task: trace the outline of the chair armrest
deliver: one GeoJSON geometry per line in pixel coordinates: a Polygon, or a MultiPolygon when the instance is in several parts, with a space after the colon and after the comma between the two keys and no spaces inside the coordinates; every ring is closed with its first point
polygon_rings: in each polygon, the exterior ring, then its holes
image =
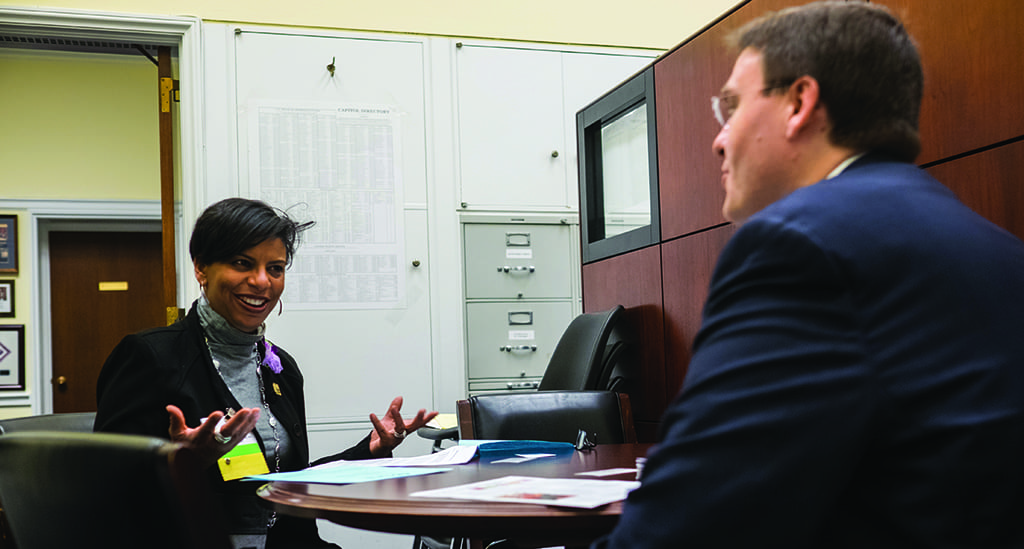
{"type": "Polygon", "coordinates": [[[441,429],[430,427],[422,427],[416,430],[417,435],[423,438],[434,441],[432,447],[432,452],[436,453],[442,450],[442,445],[443,441],[448,440],[456,441],[459,439],[458,426],[441,429]]]}
{"type": "Polygon", "coordinates": [[[422,427],[416,430],[417,435],[423,438],[434,441],[445,440],[458,440],[458,427],[452,427],[441,429],[430,427],[422,427]]]}

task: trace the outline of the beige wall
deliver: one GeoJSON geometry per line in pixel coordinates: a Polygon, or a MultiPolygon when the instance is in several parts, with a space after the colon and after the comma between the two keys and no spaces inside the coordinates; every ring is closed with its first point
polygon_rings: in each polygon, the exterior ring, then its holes
{"type": "MultiPolygon", "coordinates": [[[[159,200],[159,165],[156,68],[145,56],[102,55],[0,48],[0,161],[0,202],[11,199],[60,200],[72,199],[137,200],[159,200]]],[[[25,212],[0,207],[0,213],[18,215],[19,273],[0,277],[15,280],[15,317],[2,319],[4,324],[25,324],[26,387],[32,392],[49,387],[33,380],[37,332],[31,313],[33,281],[36,277],[29,260],[37,252],[30,247],[30,218],[25,212]]],[[[32,413],[29,407],[0,407],[0,418],[17,417],[32,413]]]]}
{"type": "Polygon", "coordinates": [[[4,130],[0,135],[0,196],[5,199],[72,199],[76,198],[142,200],[159,200],[159,157],[156,67],[144,56],[87,54],[0,48],[0,116],[4,130]]]}
{"type": "Polygon", "coordinates": [[[385,3],[360,0],[321,1],[295,0],[284,3],[274,0],[179,0],[172,2],[152,0],[46,0],[37,3],[0,0],[0,5],[27,5],[133,13],[195,16],[207,21],[258,23],[281,25],[520,40],[590,45],[602,45],[667,49],[677,44],[738,3],[741,0],[637,0],[624,2],[620,0],[395,0],[385,3]]]}

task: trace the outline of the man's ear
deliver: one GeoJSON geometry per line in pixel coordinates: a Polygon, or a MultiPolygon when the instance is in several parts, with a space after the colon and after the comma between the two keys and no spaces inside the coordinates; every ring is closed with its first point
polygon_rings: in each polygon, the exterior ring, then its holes
{"type": "Polygon", "coordinates": [[[822,106],[820,102],[820,88],[816,79],[806,75],[799,78],[790,86],[787,97],[790,102],[792,110],[787,121],[786,137],[791,139],[808,130],[817,119],[816,114],[817,109],[822,106]]]}
{"type": "Polygon", "coordinates": [[[200,264],[199,260],[193,260],[193,263],[195,276],[201,288],[205,288],[207,284],[207,279],[204,271],[205,265],[200,264]]]}

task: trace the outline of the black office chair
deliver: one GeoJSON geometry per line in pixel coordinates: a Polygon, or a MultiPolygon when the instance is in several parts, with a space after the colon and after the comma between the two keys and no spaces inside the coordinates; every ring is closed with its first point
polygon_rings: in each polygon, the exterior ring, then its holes
{"type": "Polygon", "coordinates": [[[417,435],[423,438],[433,441],[432,448],[432,453],[440,452],[443,448],[443,442],[447,440],[458,441],[458,427],[441,428],[427,427],[423,427],[417,430],[417,435]]]}
{"type": "Polygon", "coordinates": [[[191,451],[178,444],[158,438],[119,434],[36,431],[0,435],[0,497],[5,502],[8,520],[18,549],[50,549],[58,547],[101,547],[112,549],[143,547],[161,549],[227,549],[231,546],[208,490],[202,470],[191,451]]]}
{"type": "MultiPolygon", "coordinates": [[[[557,343],[538,388],[541,391],[552,391],[614,390],[621,393],[632,392],[630,381],[631,369],[627,360],[628,341],[621,323],[624,307],[618,305],[608,310],[578,315],[568,326],[557,343]]],[[[442,430],[424,427],[418,430],[417,435],[433,441],[434,451],[440,450],[444,440],[459,440],[458,430],[453,428],[442,430]]]]}
{"type": "Polygon", "coordinates": [[[92,412],[79,412],[75,413],[63,413],[47,414],[0,420],[0,435],[18,432],[47,430],[45,431],[79,432],[92,432],[96,413],[92,412]]]}
{"type": "Polygon", "coordinates": [[[568,326],[557,343],[538,388],[539,391],[558,390],[600,390],[605,388],[599,386],[605,363],[607,343],[624,309],[620,304],[609,310],[578,315],[568,326]]]}
{"type": "Polygon", "coordinates": [[[534,440],[576,443],[580,429],[587,434],[590,441],[599,444],[630,443],[637,442],[628,395],[605,391],[539,391],[528,393],[478,395],[458,402],[458,412],[460,435],[463,439],[534,440]]]}
{"type": "MultiPolygon", "coordinates": [[[[578,315],[564,331],[552,353],[537,391],[580,391],[609,389],[614,386],[623,393],[633,390],[628,382],[632,370],[624,359],[627,355],[627,338],[620,322],[624,309],[621,304],[608,310],[578,315]]],[[[467,436],[461,427],[457,430],[453,428],[442,430],[424,427],[416,431],[419,436],[432,440],[434,451],[439,450],[444,440],[456,440],[467,436]]],[[[417,536],[414,542],[414,549],[456,549],[465,540],[436,539],[417,536]]],[[[581,425],[571,430],[572,438],[560,437],[557,441],[574,442],[581,425]]],[[[526,396],[539,394],[534,392],[495,396],[526,396]]],[[[508,436],[492,437],[476,436],[475,438],[538,438],[508,436]]],[[[626,409],[629,410],[628,397],[622,394],[626,409]]],[[[629,413],[629,430],[633,432],[631,411],[629,413]]],[[[461,425],[463,412],[460,408],[459,413],[461,425]]],[[[608,439],[599,443],[611,443],[608,439]]],[[[635,442],[635,434],[630,442],[635,442]]]]}
{"type": "Polygon", "coordinates": [[[636,338],[625,323],[620,321],[614,325],[606,343],[600,373],[594,390],[605,390],[634,395],[636,390],[639,377],[639,369],[636,364],[637,358],[635,342],[636,338]]]}
{"type": "MultiPolygon", "coordinates": [[[[80,413],[65,413],[47,414],[0,420],[0,435],[18,432],[43,430],[73,432],[92,432],[96,412],[82,412],[80,413]]],[[[16,549],[4,509],[2,501],[0,501],[0,549],[16,549]]]]}

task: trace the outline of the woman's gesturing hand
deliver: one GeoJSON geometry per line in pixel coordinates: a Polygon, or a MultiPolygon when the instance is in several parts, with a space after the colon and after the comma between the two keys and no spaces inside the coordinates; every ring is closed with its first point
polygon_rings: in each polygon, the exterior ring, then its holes
{"type": "Polygon", "coordinates": [[[231,416],[218,428],[218,424],[225,415],[224,412],[218,411],[211,412],[205,421],[195,428],[188,428],[183,412],[175,405],[167,405],[166,409],[170,416],[169,436],[171,440],[185,444],[207,465],[211,465],[242,441],[255,426],[260,414],[259,408],[243,408],[231,416]]]}
{"type": "Polygon", "coordinates": [[[370,447],[371,454],[378,457],[386,456],[403,441],[407,433],[414,432],[438,415],[437,411],[428,412],[424,409],[420,409],[414,418],[407,422],[403,420],[400,413],[404,397],[398,396],[391,403],[387,411],[381,419],[371,412],[370,417],[374,430],[371,434],[370,447]]]}

